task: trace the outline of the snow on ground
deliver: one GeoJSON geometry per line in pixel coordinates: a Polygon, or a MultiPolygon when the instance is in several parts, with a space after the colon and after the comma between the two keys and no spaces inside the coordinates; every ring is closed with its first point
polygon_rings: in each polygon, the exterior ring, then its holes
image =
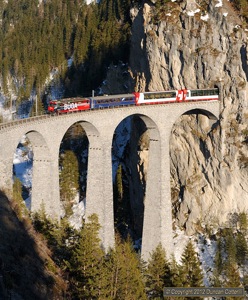
{"type": "Polygon", "coordinates": [[[184,249],[190,238],[191,237],[186,236],[184,232],[178,228],[174,231],[174,236],[173,240],[174,246],[174,255],[177,262],[180,263],[181,259],[181,256],[184,250],[184,249]]]}
{"type": "Polygon", "coordinates": [[[199,235],[197,245],[199,257],[202,264],[202,267],[204,275],[204,284],[205,288],[210,286],[209,278],[211,277],[214,266],[214,259],[216,251],[216,242],[207,238],[206,239],[203,235],[199,235]]]}
{"type": "Polygon", "coordinates": [[[187,15],[189,16],[193,16],[197,13],[200,12],[200,9],[197,9],[193,11],[187,11],[187,15]]]}
{"type": "MultiPolygon", "coordinates": [[[[32,184],[32,161],[24,158],[24,159],[16,154],[13,162],[14,166],[14,170],[16,177],[18,177],[25,187],[30,188],[32,184]],[[19,159],[22,158],[21,160],[19,159]]],[[[19,148],[17,151],[17,152],[21,152],[19,148]]]]}
{"type": "Polygon", "coordinates": [[[18,147],[15,152],[13,162],[15,175],[19,178],[25,187],[30,188],[32,184],[32,152],[25,152],[27,151],[25,147],[18,147]]]}
{"type": "Polygon", "coordinates": [[[212,273],[214,266],[214,260],[216,249],[216,242],[211,240],[200,233],[198,236],[187,236],[184,231],[177,228],[174,232],[174,236],[173,240],[174,246],[174,253],[177,263],[181,264],[181,257],[184,250],[189,240],[191,240],[195,246],[195,250],[198,254],[199,259],[201,263],[202,268],[204,277],[203,283],[206,288],[210,286],[209,278],[211,278],[212,273]]]}
{"type": "Polygon", "coordinates": [[[202,15],[201,18],[203,21],[207,21],[209,19],[209,15],[207,13],[206,15],[202,15]]]}
{"type": "Polygon", "coordinates": [[[20,176],[20,180],[22,177],[23,181],[22,182],[27,186],[31,186],[31,180],[30,176],[32,172],[30,172],[30,168],[32,165],[33,155],[31,147],[28,140],[25,135],[21,138],[19,146],[17,148],[15,153],[14,154],[13,162],[16,175],[20,176]],[[26,172],[27,167],[29,170],[27,171],[26,172]]]}
{"type": "Polygon", "coordinates": [[[218,0],[217,2],[219,2],[214,6],[217,7],[222,7],[222,0],[218,0]]]}
{"type": "MultiPolygon", "coordinates": [[[[198,8],[194,10],[186,10],[187,15],[191,17],[193,17],[196,13],[200,13],[202,11],[198,8]]],[[[207,14],[202,14],[200,18],[204,21],[207,21],[209,19],[209,15],[207,14]]],[[[217,3],[215,5],[216,8],[222,7],[223,5],[222,0],[216,0],[217,3]]],[[[229,14],[227,12],[222,14],[224,15],[222,16],[226,16],[225,17],[229,14]]]]}
{"type": "MultiPolygon", "coordinates": [[[[32,151],[31,151],[30,147],[20,146],[19,146],[14,154],[13,161],[13,170],[16,177],[21,181],[27,192],[26,193],[24,197],[24,200],[26,205],[28,209],[31,209],[31,197],[32,177],[33,155],[32,151]]],[[[23,136],[20,142],[20,143],[24,143],[21,145],[25,145],[27,141],[25,136],[23,136]]]]}
{"type": "Polygon", "coordinates": [[[82,225],[82,219],[84,218],[85,214],[86,199],[84,197],[83,201],[79,202],[77,202],[73,205],[72,209],[73,213],[71,217],[70,215],[69,221],[70,225],[74,228],[76,229],[80,229],[82,225]]]}

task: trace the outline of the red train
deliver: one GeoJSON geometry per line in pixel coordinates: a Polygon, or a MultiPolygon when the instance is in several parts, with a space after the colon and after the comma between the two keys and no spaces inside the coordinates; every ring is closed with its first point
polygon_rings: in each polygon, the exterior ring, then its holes
{"type": "Polygon", "coordinates": [[[212,89],[190,90],[185,89],[169,91],[153,92],[142,92],[144,93],[135,92],[131,94],[124,94],[105,96],[88,97],[84,98],[76,97],[78,98],[70,98],[55,100],[50,101],[48,108],[48,113],[56,113],[58,114],[85,110],[106,108],[113,107],[127,106],[134,105],[138,106],[139,105],[175,103],[179,102],[198,101],[206,101],[219,100],[219,91],[216,87],[212,89]]]}

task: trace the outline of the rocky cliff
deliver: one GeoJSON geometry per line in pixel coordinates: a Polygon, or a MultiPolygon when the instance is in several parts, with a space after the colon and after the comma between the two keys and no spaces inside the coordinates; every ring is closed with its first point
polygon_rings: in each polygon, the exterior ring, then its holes
{"type": "MultiPolygon", "coordinates": [[[[154,1],[144,1],[143,6],[130,10],[133,22],[129,72],[135,83],[135,88],[140,91],[153,91],[186,88],[190,89],[220,87],[221,111],[219,120],[214,123],[209,123],[208,118],[202,115],[183,115],[174,126],[170,141],[171,165],[171,190],[175,225],[186,230],[187,235],[208,226],[220,226],[225,223],[230,213],[248,211],[248,67],[248,27],[238,16],[228,1],[202,1],[196,2],[191,0],[168,2],[159,8],[154,1]]],[[[132,86],[132,80],[124,86],[132,86]]],[[[144,165],[144,158],[139,161],[144,165]]]]}
{"type": "Polygon", "coordinates": [[[243,211],[248,212],[248,106],[248,83],[248,66],[247,27],[244,26],[229,2],[207,1],[199,3],[189,0],[180,2],[169,2],[166,7],[159,11],[162,22],[154,22],[155,7],[152,2],[148,2],[139,10],[133,12],[133,36],[130,63],[132,72],[137,79],[138,89],[149,90],[156,90],[179,89],[185,87],[189,89],[214,87],[218,86],[221,93],[221,113],[219,121],[214,124],[209,124],[204,115],[182,116],[175,125],[170,139],[171,163],[171,184],[173,208],[176,224],[186,229],[187,234],[192,234],[195,230],[207,225],[220,225],[226,221],[228,214],[243,211]]]}

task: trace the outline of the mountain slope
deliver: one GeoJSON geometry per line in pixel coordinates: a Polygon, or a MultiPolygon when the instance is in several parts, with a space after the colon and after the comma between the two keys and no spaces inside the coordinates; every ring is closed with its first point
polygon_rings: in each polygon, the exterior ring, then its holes
{"type": "Polygon", "coordinates": [[[0,274],[2,279],[0,282],[0,293],[6,297],[11,295],[11,299],[23,299],[27,300],[40,299],[63,299],[63,290],[65,290],[65,284],[59,275],[59,272],[50,258],[50,252],[44,242],[33,229],[29,221],[24,219],[23,223],[19,221],[13,209],[15,205],[9,201],[3,193],[0,193],[0,236],[1,240],[0,247],[0,274]]]}

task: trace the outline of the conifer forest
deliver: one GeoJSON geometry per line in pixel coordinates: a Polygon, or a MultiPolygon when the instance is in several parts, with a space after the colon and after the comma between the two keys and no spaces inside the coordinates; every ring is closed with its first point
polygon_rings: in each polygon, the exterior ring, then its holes
{"type": "MultiPolygon", "coordinates": [[[[0,63],[1,69],[2,91],[8,97],[14,90],[17,95],[17,103],[29,98],[32,91],[36,93],[40,100],[44,95],[45,84],[49,73],[53,71],[57,74],[56,81],[64,83],[66,90],[64,96],[90,95],[93,89],[96,89],[104,78],[108,66],[119,61],[127,62],[129,54],[130,33],[131,29],[130,8],[140,6],[141,0],[101,0],[98,4],[94,1],[88,6],[84,0],[49,0],[45,1],[31,0],[6,1],[0,0],[1,27],[0,34],[0,63]],[[67,60],[73,57],[73,65],[68,71],[67,60]],[[8,85],[10,77],[15,78],[15,85],[8,85]]],[[[248,17],[248,9],[247,0],[233,0],[232,2],[238,13],[245,21],[248,17]]],[[[158,0],[155,5],[154,22],[159,22],[163,17],[163,9],[169,0],[158,0]]]]}
{"type": "Polygon", "coordinates": [[[97,87],[103,78],[108,65],[119,60],[127,61],[130,30],[130,22],[129,11],[131,4],[130,0],[121,1],[117,0],[103,1],[99,4],[86,5],[82,0],[65,1],[55,0],[43,1],[39,4],[39,0],[11,1],[0,0],[1,21],[0,42],[1,56],[0,54],[1,75],[3,83],[2,87],[4,94],[9,95],[11,88],[15,89],[18,95],[18,102],[30,96],[32,89],[41,96],[48,74],[53,71],[58,72],[57,80],[65,83],[66,89],[65,96],[73,96],[83,94],[90,95],[92,88],[97,87]],[[17,83],[13,88],[8,85],[9,76],[16,78],[17,83]],[[73,66],[68,73],[67,60],[73,56],[73,66]]]}

